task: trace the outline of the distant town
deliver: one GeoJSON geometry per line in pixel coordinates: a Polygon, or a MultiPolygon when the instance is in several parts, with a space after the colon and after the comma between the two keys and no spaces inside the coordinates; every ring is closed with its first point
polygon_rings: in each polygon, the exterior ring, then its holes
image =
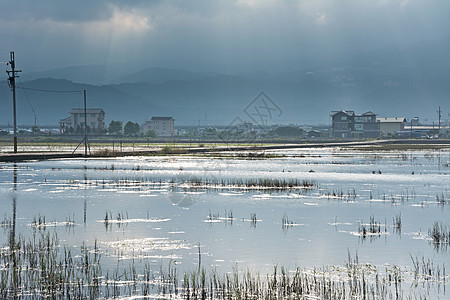
{"type": "MultiPolygon", "coordinates": [[[[350,140],[373,139],[421,138],[425,139],[450,138],[450,129],[448,120],[442,121],[422,123],[418,116],[409,120],[402,116],[380,116],[374,112],[370,111],[359,114],[352,110],[329,111],[330,125],[301,125],[287,124],[261,125],[246,121],[241,121],[228,126],[220,125],[214,126],[201,124],[188,126],[177,125],[175,116],[153,116],[141,124],[132,121],[112,120],[106,123],[106,111],[101,108],[73,108],[68,112],[69,116],[59,121],[59,127],[53,126],[19,126],[19,136],[47,135],[76,136],[87,134],[91,136],[97,136],[145,138],[195,138],[209,140],[215,139],[230,140],[249,140],[282,139],[300,140],[329,139],[350,140]]],[[[12,127],[3,125],[0,129],[0,136],[5,136],[13,134],[12,127]]]]}

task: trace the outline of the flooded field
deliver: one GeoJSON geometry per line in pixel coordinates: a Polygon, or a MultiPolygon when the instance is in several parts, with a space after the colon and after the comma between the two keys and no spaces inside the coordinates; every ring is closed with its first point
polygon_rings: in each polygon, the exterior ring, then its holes
{"type": "MultiPolygon", "coordinates": [[[[450,150],[369,151],[333,148],[265,151],[266,158],[244,153],[227,154],[219,157],[193,156],[166,156],[88,159],[73,159],[0,164],[0,243],[2,259],[0,263],[0,294],[44,295],[52,289],[48,286],[26,287],[26,274],[32,267],[21,270],[22,281],[16,284],[12,265],[29,265],[33,260],[26,255],[38,252],[40,241],[47,243],[46,250],[57,261],[60,256],[78,261],[78,271],[88,265],[94,266],[94,271],[81,272],[69,281],[70,291],[76,286],[98,286],[97,292],[79,289],[80,294],[106,298],[115,296],[186,297],[186,289],[194,294],[204,278],[222,278],[224,286],[230,276],[240,287],[240,279],[280,292],[279,282],[274,285],[269,279],[287,275],[302,282],[304,299],[346,299],[353,295],[358,299],[399,299],[411,296],[427,299],[450,299],[448,290],[450,251],[450,150]],[[307,283],[320,277],[333,294],[315,290],[321,285],[307,283]],[[366,284],[375,287],[366,293],[361,287],[366,284]],[[19,259],[13,250],[27,258],[19,259]],[[27,244],[32,250],[24,251],[27,244]]],[[[217,298],[226,288],[219,283],[210,284],[207,297],[217,298]]],[[[300,291],[289,290],[285,296],[300,291]]],[[[252,288],[250,294],[258,294],[252,288]]]]}

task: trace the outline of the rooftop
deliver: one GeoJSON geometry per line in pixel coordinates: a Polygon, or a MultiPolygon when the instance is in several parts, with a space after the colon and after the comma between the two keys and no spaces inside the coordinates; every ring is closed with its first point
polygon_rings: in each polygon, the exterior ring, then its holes
{"type": "MultiPolygon", "coordinates": [[[[87,108],[86,111],[86,113],[104,113],[103,109],[97,108],[87,108]]],[[[84,108],[72,108],[70,112],[68,113],[84,113],[84,108]]]]}
{"type": "Polygon", "coordinates": [[[152,117],[151,121],[152,120],[174,120],[173,117],[152,117]]]}
{"type": "Polygon", "coordinates": [[[378,117],[376,120],[381,123],[401,123],[406,122],[406,118],[402,117],[378,117]]]}

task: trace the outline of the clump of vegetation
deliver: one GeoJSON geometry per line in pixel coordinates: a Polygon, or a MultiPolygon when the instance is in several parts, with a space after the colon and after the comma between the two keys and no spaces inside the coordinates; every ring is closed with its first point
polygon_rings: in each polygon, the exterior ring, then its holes
{"type": "Polygon", "coordinates": [[[393,227],[395,232],[399,234],[401,234],[402,228],[402,223],[401,214],[397,215],[393,218],[393,227]]]}
{"type": "Polygon", "coordinates": [[[437,199],[438,204],[443,205],[448,204],[450,201],[447,196],[443,194],[445,193],[441,193],[441,195],[437,194],[436,197],[436,201],[437,199]]]}
{"type": "Polygon", "coordinates": [[[441,266],[437,265],[430,259],[425,259],[424,255],[418,256],[420,255],[414,256],[410,255],[412,261],[413,267],[414,280],[416,283],[421,281],[424,282],[439,282],[437,283],[443,282],[445,283],[446,274],[445,273],[445,266],[441,266]]]}
{"type": "Polygon", "coordinates": [[[354,188],[350,190],[349,189],[346,193],[341,189],[334,189],[331,191],[327,191],[323,194],[329,199],[331,198],[338,199],[348,201],[354,201],[357,197],[358,196],[355,189],[354,188]]]}
{"type": "Polygon", "coordinates": [[[447,225],[443,225],[443,223],[441,222],[435,222],[432,228],[428,230],[428,234],[432,242],[437,249],[439,249],[444,247],[446,248],[449,244],[450,246],[450,229],[447,225]]]}
{"type": "Polygon", "coordinates": [[[0,223],[0,227],[6,228],[10,228],[12,224],[11,219],[12,218],[8,217],[5,213],[4,218],[0,223]]]}
{"type": "Polygon", "coordinates": [[[367,236],[377,236],[381,235],[381,226],[380,222],[376,221],[374,217],[373,214],[370,218],[369,224],[359,224],[358,228],[358,232],[364,240],[367,236]]]}
{"type": "Polygon", "coordinates": [[[97,150],[92,153],[91,156],[96,157],[112,157],[117,155],[118,154],[113,151],[109,149],[105,148],[103,149],[97,150]]]}
{"type": "Polygon", "coordinates": [[[288,218],[287,214],[285,213],[282,218],[281,225],[282,223],[282,230],[285,231],[290,228],[294,226],[294,222],[288,218]]]}
{"type": "Polygon", "coordinates": [[[179,154],[185,154],[189,153],[188,149],[172,147],[168,146],[165,146],[157,153],[162,155],[179,154]]]}
{"type": "Polygon", "coordinates": [[[251,227],[256,228],[257,222],[257,220],[256,213],[251,213],[250,216],[250,221],[251,227]]]}
{"type": "MultiPolygon", "coordinates": [[[[142,267],[136,267],[134,260],[127,264],[118,263],[107,270],[103,269],[101,250],[95,241],[93,247],[88,247],[83,243],[78,249],[60,245],[57,234],[44,231],[34,232],[32,237],[26,239],[22,236],[10,240],[7,246],[0,248],[0,298],[5,299],[37,298],[66,299],[90,299],[127,297],[169,299],[369,299],[411,299],[402,288],[402,283],[410,273],[418,283],[426,282],[430,285],[445,283],[445,270],[438,267],[428,260],[412,257],[414,268],[414,275],[407,270],[403,272],[398,266],[384,266],[380,269],[369,263],[360,263],[357,253],[354,259],[349,253],[348,261],[344,266],[338,267],[334,266],[311,269],[297,268],[290,270],[283,267],[274,266],[272,273],[262,276],[249,270],[244,272],[235,267],[232,273],[219,274],[217,270],[207,271],[201,264],[200,246],[198,243],[199,255],[198,267],[193,271],[186,271],[180,279],[174,263],[170,261],[167,267],[160,266],[160,270],[151,270],[149,263],[144,261],[142,267]]],[[[414,290],[422,285],[410,285],[410,295],[414,295],[414,299],[428,299],[428,291],[414,290]]],[[[286,216],[286,224],[290,223],[286,216]]],[[[439,295],[443,292],[438,289],[439,295]]]]}

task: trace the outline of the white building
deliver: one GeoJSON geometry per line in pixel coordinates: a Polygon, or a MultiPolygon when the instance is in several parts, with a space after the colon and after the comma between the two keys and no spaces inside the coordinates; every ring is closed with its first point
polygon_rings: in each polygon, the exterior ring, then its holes
{"type": "Polygon", "coordinates": [[[377,122],[381,123],[380,124],[380,128],[381,136],[385,137],[391,134],[395,134],[400,131],[403,131],[406,122],[406,118],[400,117],[377,117],[377,122]]]}
{"type": "Polygon", "coordinates": [[[175,121],[173,117],[152,117],[151,121],[147,121],[143,124],[142,129],[144,134],[146,134],[149,130],[153,130],[156,134],[156,136],[174,136],[175,134],[174,121],[175,121]]]}
{"type": "Polygon", "coordinates": [[[85,112],[83,108],[73,108],[70,112],[70,117],[63,119],[59,120],[60,126],[60,134],[80,134],[84,133],[85,126],[85,119],[87,122],[87,129],[88,133],[102,133],[105,129],[105,112],[101,109],[94,108],[86,109],[86,118],[85,116],[85,112]]]}

